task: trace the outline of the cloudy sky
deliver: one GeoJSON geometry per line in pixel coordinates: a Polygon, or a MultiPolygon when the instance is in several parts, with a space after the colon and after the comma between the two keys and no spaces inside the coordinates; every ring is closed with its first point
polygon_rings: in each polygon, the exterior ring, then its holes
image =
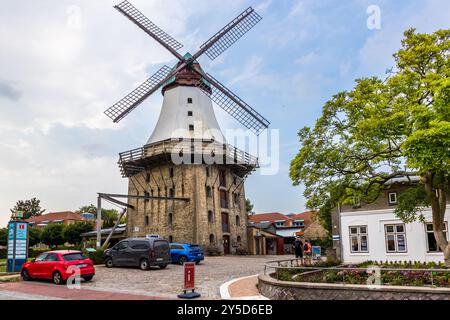
{"type": "MultiPolygon", "coordinates": [[[[163,96],[155,94],[119,124],[114,124],[103,114],[104,110],[139,84],[164,64],[173,65],[175,61],[173,57],[112,7],[119,0],[67,0],[11,1],[1,0],[0,21],[0,226],[5,225],[10,215],[9,210],[17,200],[38,197],[47,211],[74,210],[83,205],[96,202],[96,192],[126,193],[127,181],[121,178],[117,165],[117,153],[141,146],[146,142],[156,122],[163,96]]],[[[450,2],[445,0],[401,1],[351,0],[347,1],[317,0],[226,0],[132,0],[131,2],[152,20],[184,45],[180,52],[193,52],[215,32],[251,4],[264,18],[254,29],[213,63],[206,56],[200,59],[203,68],[220,80],[271,121],[271,127],[280,130],[280,166],[277,174],[268,176],[256,171],[247,181],[246,192],[258,212],[280,211],[285,213],[303,211],[305,202],[301,187],[293,187],[288,175],[289,163],[298,150],[296,134],[301,127],[313,124],[325,102],[335,93],[352,87],[355,78],[376,75],[383,77],[387,69],[393,66],[392,54],[399,46],[403,31],[412,26],[425,33],[450,26],[450,2]],[[367,22],[374,4],[381,12],[381,29],[367,28],[367,22]]],[[[217,107],[216,112],[222,128],[240,126],[217,107]]]]}

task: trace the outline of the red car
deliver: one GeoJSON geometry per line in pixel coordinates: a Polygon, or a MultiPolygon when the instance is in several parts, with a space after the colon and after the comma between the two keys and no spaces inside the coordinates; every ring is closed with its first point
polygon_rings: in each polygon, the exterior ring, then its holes
{"type": "Polygon", "coordinates": [[[76,272],[77,268],[80,271],[79,276],[86,281],[91,281],[95,274],[95,269],[92,261],[84,256],[81,251],[63,250],[56,251],[51,251],[43,253],[36,258],[24,264],[21,270],[21,275],[24,281],[27,281],[33,279],[51,279],[57,285],[65,283],[70,276],[76,272]]]}

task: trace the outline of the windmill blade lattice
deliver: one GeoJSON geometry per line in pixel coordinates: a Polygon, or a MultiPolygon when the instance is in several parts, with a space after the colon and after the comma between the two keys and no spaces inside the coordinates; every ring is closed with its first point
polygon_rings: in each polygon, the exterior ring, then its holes
{"type": "Polygon", "coordinates": [[[242,125],[251,130],[257,135],[258,135],[269,126],[270,122],[236,95],[209,74],[204,74],[203,76],[212,86],[212,90],[201,80],[197,85],[204,93],[211,97],[212,100],[220,107],[241,123],[242,125]]]}
{"type": "Polygon", "coordinates": [[[138,87],[126,96],[111,107],[107,109],[104,113],[115,122],[119,121],[140,104],[140,103],[157,90],[167,81],[167,79],[171,74],[172,69],[165,65],[138,87]]]}
{"type": "Polygon", "coordinates": [[[230,47],[246,33],[256,25],[262,18],[253,8],[250,7],[242,13],[213,36],[206,42],[200,46],[201,50],[207,48],[205,52],[208,57],[212,60],[216,58],[226,50],[230,47]]]}
{"type": "Polygon", "coordinates": [[[130,3],[128,1],[124,1],[114,7],[119,11],[139,27],[162,45],[178,58],[182,61],[182,56],[176,51],[184,46],[169,35],[152,22],[130,3]]]}

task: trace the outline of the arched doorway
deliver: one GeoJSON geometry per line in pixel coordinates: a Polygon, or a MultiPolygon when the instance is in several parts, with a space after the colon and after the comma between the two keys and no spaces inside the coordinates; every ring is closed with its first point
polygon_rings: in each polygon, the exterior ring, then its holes
{"type": "Polygon", "coordinates": [[[223,242],[224,250],[224,254],[230,254],[230,236],[228,235],[223,235],[223,242]]]}

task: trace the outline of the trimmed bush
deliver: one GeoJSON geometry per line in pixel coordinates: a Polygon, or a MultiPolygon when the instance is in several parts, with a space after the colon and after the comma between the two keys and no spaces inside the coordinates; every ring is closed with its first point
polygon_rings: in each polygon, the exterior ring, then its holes
{"type": "Polygon", "coordinates": [[[92,252],[86,251],[88,250],[83,250],[83,254],[87,257],[93,261],[94,265],[96,265],[103,264],[104,262],[103,256],[104,252],[104,250],[100,249],[95,250],[97,251],[92,252]]]}

